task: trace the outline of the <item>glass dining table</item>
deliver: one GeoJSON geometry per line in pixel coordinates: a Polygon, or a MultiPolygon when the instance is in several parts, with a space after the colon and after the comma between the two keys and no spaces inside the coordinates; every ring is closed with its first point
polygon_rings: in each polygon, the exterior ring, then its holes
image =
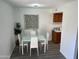
{"type": "MultiPolygon", "coordinates": [[[[21,42],[22,41],[30,42],[31,41],[31,37],[34,37],[32,36],[21,36],[22,38],[21,42]]],[[[38,39],[39,42],[44,41],[46,40],[44,36],[43,35],[39,35],[38,37],[37,35],[38,39]]]]}
{"type": "MultiPolygon", "coordinates": [[[[28,35],[21,35],[22,40],[21,41],[23,46],[23,42],[31,43],[29,42],[31,42],[31,38],[34,36],[30,35],[32,36],[28,35]]],[[[42,43],[40,42],[46,42],[46,40],[44,36],[42,35],[36,35],[38,39],[38,42],[42,43]]],[[[45,47],[46,49],[46,44],[44,47],[44,50],[46,50],[45,47]]],[[[23,53],[25,51],[21,52],[23,53]]],[[[21,48],[23,49],[23,47],[21,48]]]]}

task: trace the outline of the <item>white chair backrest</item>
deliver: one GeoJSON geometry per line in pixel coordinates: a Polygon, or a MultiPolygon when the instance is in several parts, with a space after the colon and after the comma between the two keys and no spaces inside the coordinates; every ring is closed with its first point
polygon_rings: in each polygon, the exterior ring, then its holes
{"type": "Polygon", "coordinates": [[[36,36],[32,36],[31,39],[31,46],[30,44],[31,48],[36,48],[37,47],[38,49],[38,38],[36,36]]]}
{"type": "Polygon", "coordinates": [[[35,30],[31,30],[30,33],[31,36],[35,36],[36,35],[36,31],[35,30]]]}
{"type": "Polygon", "coordinates": [[[28,30],[24,30],[25,34],[29,34],[31,32],[28,30]]]}
{"type": "Polygon", "coordinates": [[[30,35],[30,31],[28,30],[24,30],[23,32],[24,36],[28,36],[29,38],[30,35]]]}

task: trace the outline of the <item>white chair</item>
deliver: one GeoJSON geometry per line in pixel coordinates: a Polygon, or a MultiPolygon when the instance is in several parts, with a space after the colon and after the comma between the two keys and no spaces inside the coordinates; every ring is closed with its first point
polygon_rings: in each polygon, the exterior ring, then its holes
{"type": "Polygon", "coordinates": [[[23,41],[20,34],[18,34],[19,44],[19,50],[20,52],[20,47],[22,47],[22,56],[24,53],[24,49],[23,51],[24,46],[27,46],[27,53],[28,51],[28,43],[23,41]]]}
{"type": "Polygon", "coordinates": [[[46,40],[44,36],[42,35],[39,36],[40,43],[43,47],[44,45],[44,54],[46,51],[46,40]]]}
{"type": "Polygon", "coordinates": [[[39,56],[38,44],[38,37],[36,36],[31,36],[31,40],[30,47],[30,57],[31,55],[31,49],[36,48],[37,50],[37,56],[39,56]]]}
{"type": "Polygon", "coordinates": [[[46,48],[48,51],[48,44],[49,34],[50,33],[46,32],[45,33],[40,35],[39,38],[41,41],[41,45],[44,46],[44,54],[46,52],[46,48]]]}
{"type": "Polygon", "coordinates": [[[30,29],[30,35],[32,36],[36,36],[36,30],[32,29],[31,31],[30,29]]]}
{"type": "Polygon", "coordinates": [[[48,51],[48,44],[49,36],[49,32],[46,33],[46,39],[47,49],[48,51]]]}

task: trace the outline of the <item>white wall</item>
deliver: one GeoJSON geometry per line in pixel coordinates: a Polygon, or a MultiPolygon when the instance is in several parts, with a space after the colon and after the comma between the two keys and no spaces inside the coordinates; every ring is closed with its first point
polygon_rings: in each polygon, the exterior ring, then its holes
{"type": "Polygon", "coordinates": [[[78,9],[77,2],[78,1],[73,1],[71,2],[66,4],[59,8],[60,9],[58,10],[63,12],[63,17],[62,30],[61,42],[60,49],[61,53],[67,58],[65,59],[74,59],[75,46],[76,42],[77,32],[77,26],[78,22],[77,24],[78,20],[78,13],[77,15],[78,11],[77,7],[78,9]]]}
{"type": "Polygon", "coordinates": [[[47,30],[46,29],[50,31],[51,31],[52,27],[51,26],[53,19],[52,17],[53,13],[52,15],[53,9],[45,8],[16,8],[16,18],[18,19],[16,19],[18,23],[19,21],[24,29],[24,15],[29,14],[39,15],[39,30],[43,30],[41,29],[45,30],[43,29],[47,30]]]}
{"type": "Polygon", "coordinates": [[[0,1],[0,59],[9,59],[10,55],[11,55],[13,50],[15,46],[14,32],[14,14],[13,9],[10,5],[5,2],[1,0],[0,1]]]}
{"type": "Polygon", "coordinates": [[[16,11],[17,17],[16,15],[17,19],[18,20],[16,21],[21,23],[23,28],[24,28],[24,15],[29,14],[39,15],[39,29],[46,28],[47,28],[47,25],[49,25],[49,21],[52,19],[50,15],[51,15],[50,10],[51,9],[48,9],[44,8],[46,9],[42,8],[36,8],[38,9],[34,8],[17,8],[16,11]]]}

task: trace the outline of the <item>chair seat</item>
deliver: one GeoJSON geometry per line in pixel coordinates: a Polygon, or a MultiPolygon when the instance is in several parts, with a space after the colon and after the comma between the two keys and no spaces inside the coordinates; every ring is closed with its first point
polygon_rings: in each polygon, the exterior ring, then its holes
{"type": "MultiPolygon", "coordinates": [[[[29,44],[27,43],[28,44],[23,44],[23,46],[27,46],[29,44]]],[[[22,46],[22,44],[19,45],[22,46]]]]}
{"type": "MultiPolygon", "coordinates": [[[[28,45],[28,42],[27,41],[23,41],[23,46],[28,45]]],[[[20,42],[20,46],[22,46],[22,42],[20,42]]]]}
{"type": "Polygon", "coordinates": [[[47,43],[41,42],[42,46],[43,45],[47,43]]]}
{"type": "Polygon", "coordinates": [[[37,48],[39,46],[36,45],[34,45],[29,48],[37,48]]]}

